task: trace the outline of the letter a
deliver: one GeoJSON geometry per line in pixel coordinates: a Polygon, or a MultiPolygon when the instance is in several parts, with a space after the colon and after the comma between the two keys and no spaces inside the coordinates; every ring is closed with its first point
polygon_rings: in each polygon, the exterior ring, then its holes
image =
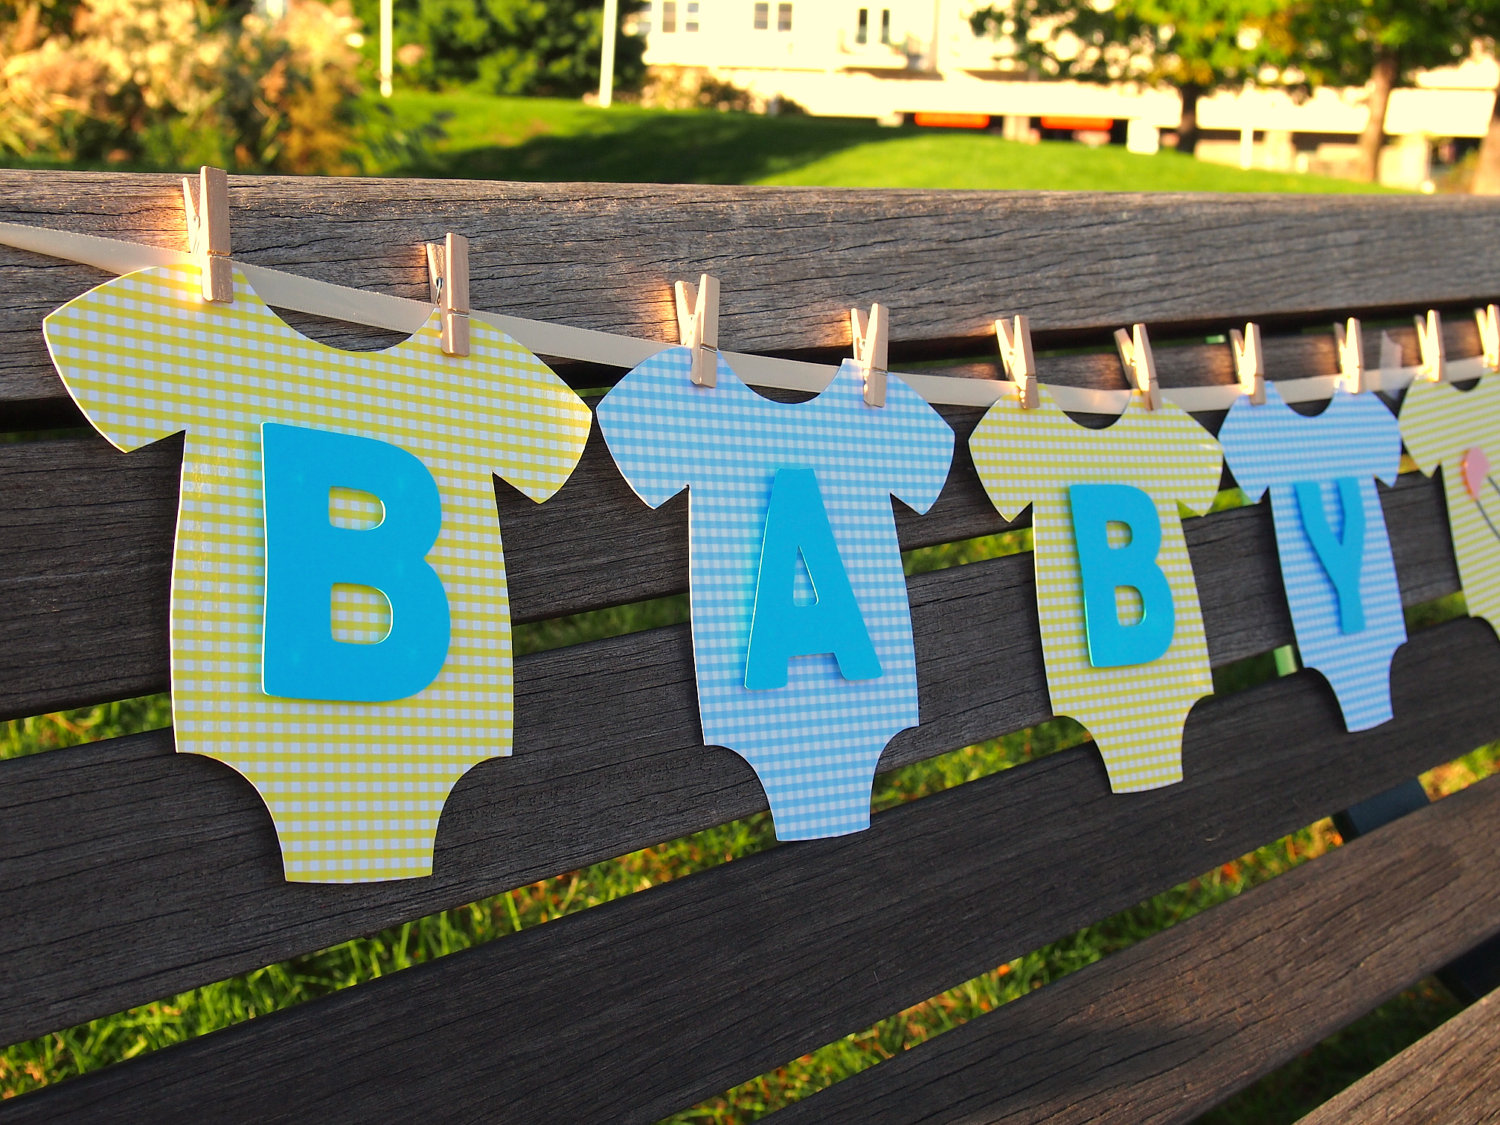
{"type": "Polygon", "coordinates": [[[1164,654],[1172,643],[1175,629],[1175,606],[1170,587],[1156,560],[1163,539],[1158,514],[1151,498],[1140,489],[1121,484],[1077,484],[1069,487],[1071,513],[1083,594],[1085,621],[1090,663],[1096,667],[1116,667],[1149,663],[1164,654]],[[1127,625],[1120,620],[1115,594],[1118,587],[1135,589],[1142,598],[1141,620],[1127,625]],[[1129,526],[1130,542],[1113,548],[1108,541],[1107,525],[1112,522],[1129,526]]]}
{"type": "Polygon", "coordinates": [[[1365,623],[1360,587],[1364,550],[1364,506],[1356,478],[1339,478],[1335,482],[1342,510],[1343,524],[1341,537],[1335,537],[1326,519],[1321,484],[1299,480],[1293,486],[1304,530],[1335,590],[1339,607],[1340,631],[1346,635],[1364,631],[1365,623]]]}
{"type": "Polygon", "coordinates": [[[446,660],[450,637],[450,608],[440,578],[425,559],[441,531],[441,499],[431,474],[417,457],[394,445],[369,438],[264,422],[261,427],[265,533],[265,610],[261,685],[268,695],[302,699],[381,702],[414,696],[437,677],[446,660]],[[382,593],[391,606],[390,633],[374,644],[337,641],[332,632],[332,587],[338,583],[368,586],[382,593]],[[338,486],[375,495],[385,507],[382,521],[370,529],[334,527],[329,516],[330,490],[338,486]]]}
{"type": "Polygon", "coordinates": [[[788,682],[788,661],[795,656],[833,653],[844,679],[856,680],[880,678],[883,671],[857,603],[822,500],[814,471],[809,468],[779,468],[773,480],[757,580],[745,679],[747,690],[783,688],[788,682]],[[798,605],[793,594],[799,552],[812,582],[816,601],[798,605]]]}

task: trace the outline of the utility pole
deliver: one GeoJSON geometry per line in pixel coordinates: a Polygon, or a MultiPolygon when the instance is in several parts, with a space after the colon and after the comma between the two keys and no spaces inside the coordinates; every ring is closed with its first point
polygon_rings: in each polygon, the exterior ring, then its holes
{"type": "MultiPolygon", "coordinates": [[[[601,60],[601,68],[598,104],[602,107],[609,107],[612,103],[618,17],[618,0],[604,0],[602,27],[603,38],[601,60]]],[[[382,0],[387,4],[391,0],[382,0]]]]}
{"type": "Polygon", "coordinates": [[[393,0],[380,0],[379,19],[380,23],[379,76],[381,96],[390,97],[393,91],[392,79],[393,75],[393,0]]]}

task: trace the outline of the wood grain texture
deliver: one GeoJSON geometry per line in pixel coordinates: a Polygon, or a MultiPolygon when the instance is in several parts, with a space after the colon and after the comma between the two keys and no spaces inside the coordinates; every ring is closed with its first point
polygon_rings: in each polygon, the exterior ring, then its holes
{"type": "MultiPolygon", "coordinates": [[[[992,318],[1025,312],[1040,340],[1089,337],[1106,346],[1109,330],[1142,319],[1158,333],[1200,326],[1216,332],[1251,314],[1271,323],[1311,322],[1341,314],[1464,306],[1500,295],[1500,266],[1483,253],[1500,218],[1500,202],[1488,199],[926,191],[230,177],[235,256],[334,282],[426,299],[422,244],[452,230],[466,233],[471,243],[471,299],[474,307],[655,339],[677,339],[669,283],[710,271],[724,282],[719,341],[728,349],[768,352],[847,348],[849,307],[880,301],[892,308],[892,363],[939,342],[992,354],[992,318]]],[[[181,249],[185,229],[176,176],[0,171],[0,220],[65,228],[181,249]]],[[[38,329],[42,315],[104,279],[96,270],[0,247],[0,403],[31,404],[60,396],[38,329]]],[[[370,333],[308,324],[319,337],[349,346],[371,346],[370,333]]]]}
{"type": "MultiPolygon", "coordinates": [[[[127,456],[94,439],[0,445],[0,476],[6,503],[0,507],[0,628],[0,718],[21,717],[166,690],[168,681],[166,638],[170,553],[182,440],[176,437],[127,456]]],[[[686,591],[687,498],[679,497],[653,512],[637,499],[614,467],[596,429],[573,479],[552,501],[538,506],[502,483],[496,486],[512,611],[520,623],[686,591]]],[[[985,497],[969,458],[967,440],[980,412],[953,408],[943,411],[958,433],[954,466],[939,502],[923,517],[896,503],[898,533],[905,549],[986,535],[1030,521],[1029,511],[1016,525],[1004,522],[985,497]]],[[[1388,512],[1398,564],[1411,555],[1422,560],[1402,568],[1409,604],[1457,589],[1438,488],[1412,479],[1401,485],[1415,494],[1388,512]]],[[[1274,562],[1256,567],[1255,586],[1268,600],[1284,604],[1274,562]]],[[[1214,534],[1203,520],[1188,520],[1189,543],[1214,534]]],[[[1255,627],[1253,618],[1223,620],[1224,635],[1255,627]]],[[[1206,555],[1196,570],[1208,579],[1219,564],[1206,555]]],[[[1270,553],[1272,540],[1265,534],[1245,548],[1270,553]]],[[[1262,650],[1230,645],[1240,655],[1262,650]]]]}
{"type": "Polygon", "coordinates": [[[1488,1125],[1500,1119],[1500,1084],[1495,1073],[1495,1058],[1500,1049],[1500,993],[1490,993],[1305,1117],[1298,1125],[1360,1125],[1401,1121],[1420,1122],[1424,1125],[1488,1125]]]}
{"type": "MultiPolygon", "coordinates": [[[[1495,735],[1500,712],[1500,647],[1488,625],[1461,620],[1420,633],[1396,658],[1394,722],[1356,735],[1345,733],[1327,689],[1307,672],[1199,706],[1186,728],[1184,783],[1128,797],[1113,796],[1092,747],[1074,748],[879,814],[870,830],[835,839],[780,846],[449,957],[7,1104],[18,1120],[135,1116],[160,1120],[267,1121],[292,1116],[354,1121],[428,1114],[476,1119],[647,1122],[731,1086],[1419,772],[1495,735]]],[[[1488,832],[1478,831],[1476,848],[1492,853],[1488,832]]]]}
{"type": "MultiPolygon", "coordinates": [[[[1500,928],[1500,783],[1497,778],[1430,806],[1230,901],[823,1091],[772,1117],[779,1124],[854,1120],[869,1125],[964,1123],[1187,1122],[1500,928]]],[[[1493,1069],[1499,1012],[1493,1002],[1484,1014],[1472,1009],[1371,1075],[1304,1121],[1338,1125],[1360,1121],[1493,1122],[1499,1101],[1493,1069]]]]}
{"type": "MultiPolygon", "coordinates": [[[[517,661],[515,757],[481,764],[460,782],[443,811],[432,878],[355,886],[286,885],[266,812],[246,781],[212,760],[173,753],[169,731],[0,762],[0,854],[8,857],[0,910],[10,921],[0,932],[0,1041],[10,1042],[240,972],[762,810],[765,799],[748,766],[727,750],[702,748],[687,628],[676,626],[541,654],[517,661]]],[[[910,583],[923,724],[894,738],[882,759],[883,771],[1042,721],[1052,716],[1040,651],[1030,555],[1019,555],[917,576],[910,583]]],[[[1189,539],[1215,665],[1285,644],[1291,636],[1264,505],[1189,521],[1189,539]]],[[[1419,602],[1455,589],[1458,581],[1432,482],[1413,478],[1386,494],[1404,596],[1419,602]]]]}

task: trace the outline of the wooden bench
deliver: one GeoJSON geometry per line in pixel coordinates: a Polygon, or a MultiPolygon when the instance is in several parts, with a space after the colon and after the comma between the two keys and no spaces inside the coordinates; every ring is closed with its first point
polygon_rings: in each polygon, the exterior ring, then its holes
{"type": "MultiPolygon", "coordinates": [[[[1356,807],[1500,735],[1500,641],[1484,621],[1461,619],[1415,632],[1393,662],[1394,722],[1346,734],[1327,683],[1308,671],[1199,703],[1186,726],[1183,782],[1139,795],[1112,795],[1094,747],[1081,745],[876,814],[870,831],[766,851],[4,1104],[0,1117],[27,1120],[463,1120],[650,1121],[678,1111],[1329,815],[1356,807]]],[[[1365,316],[1367,353],[1379,354],[1377,324],[1436,307],[1448,312],[1450,356],[1479,351],[1468,310],[1500,295],[1500,202],[1454,198],[1057,195],[235,178],[230,188],[237,259],[418,299],[427,293],[419,246],[453,229],[471,237],[473,307],[675,342],[669,281],[709,271],[724,282],[720,339],[727,348],[836,361],[848,348],[847,308],[880,300],[892,308],[892,369],[942,360],[955,378],[994,374],[992,318],[1027,313],[1040,347],[1082,349],[1039,359],[1044,382],[1122,387],[1110,331],[1146,321],[1164,387],[1232,382],[1230,350],[1204,338],[1258,319],[1273,379],[1334,372],[1333,319],[1365,316]]],[[[285,883],[270,819],[247,782],[158,731],[0,762],[0,1035],[11,1044],[757,812],[766,799],[741,758],[702,744],[687,627],[679,624],[519,659],[515,756],[473,768],[446,803],[432,877],[352,886],[285,883]]],[[[1500,782],[1486,781],[1365,834],[1331,853],[788,1108],[787,1121],[1185,1120],[1196,1116],[1500,930],[1500,782]]],[[[0,419],[40,439],[0,445],[0,707],[9,718],[167,690],[167,587],[182,439],[121,456],[81,425],[48,360],[39,327],[42,316],[105,278],[97,270],[0,246],[0,419]]],[[[1029,553],[923,573],[910,582],[924,722],[891,742],[880,768],[890,770],[1049,719],[1029,553]]],[[[596,429],[573,480],[546,505],[497,490],[515,621],[532,622],[686,590],[686,503],[645,508],[617,473],[596,429]]],[[[1186,521],[1213,666],[1221,667],[1292,641],[1266,503],[1186,521]]],[[[182,247],[181,190],[172,176],[0,172],[0,219],[182,247]]],[[[1410,473],[1383,495],[1405,605],[1424,603],[1459,589],[1439,485],[1410,473]]],[[[1334,1104],[1382,1112],[1366,1083],[1497,1112],[1489,1056],[1444,1027],[1395,1080],[1383,1068],[1334,1104]]],[[[975,477],[965,446],[979,409],[943,407],[960,440],[941,500],[922,518],[896,506],[904,548],[950,543],[1005,530],[975,477]]],[[[291,317],[320,340],[373,346],[394,336],[291,317]]],[[[558,363],[575,387],[606,386],[620,371],[558,363]]],[[[1461,1017],[1496,1036],[1491,1003],[1461,1017]]],[[[1411,329],[1388,329],[1415,363],[1411,329]]]]}

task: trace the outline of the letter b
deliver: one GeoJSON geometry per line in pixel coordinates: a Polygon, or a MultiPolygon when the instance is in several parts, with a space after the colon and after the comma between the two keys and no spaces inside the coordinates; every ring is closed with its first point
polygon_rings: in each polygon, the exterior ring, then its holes
{"type": "Polygon", "coordinates": [[[1175,632],[1175,606],[1169,585],[1156,560],[1163,540],[1159,517],[1152,499],[1140,489],[1120,484],[1077,484],[1069,487],[1070,504],[1083,596],[1086,633],[1090,663],[1096,667],[1116,667],[1149,663],[1164,654],[1170,646],[1175,632]],[[1121,622],[1115,597],[1118,586],[1136,590],[1142,600],[1141,620],[1128,624],[1121,622]],[[1128,525],[1131,540],[1119,548],[1109,545],[1107,527],[1110,522],[1128,525]]]}
{"type": "Polygon", "coordinates": [[[450,637],[449,603],[440,579],[425,559],[440,533],[442,517],[440,495],[431,474],[416,456],[394,445],[369,438],[265,422],[261,426],[265,534],[265,608],[261,684],[268,695],[302,699],[383,702],[415,696],[436,678],[446,661],[450,637]],[[332,594],[335,583],[368,586],[382,593],[391,606],[391,629],[382,640],[368,645],[337,640],[332,633],[332,594]],[[330,491],[337,486],[373,494],[385,507],[382,521],[369,529],[334,527],[329,516],[330,491]]]}

